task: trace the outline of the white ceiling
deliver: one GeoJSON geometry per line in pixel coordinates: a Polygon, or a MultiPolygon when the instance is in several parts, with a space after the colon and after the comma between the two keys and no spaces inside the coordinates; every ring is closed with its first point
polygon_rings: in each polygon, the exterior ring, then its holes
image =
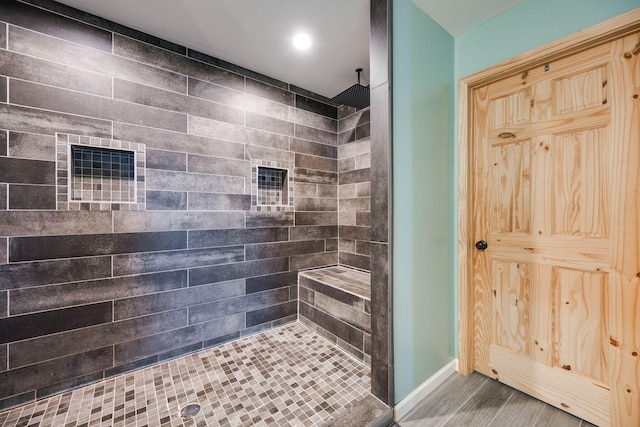
{"type": "MultiPolygon", "coordinates": [[[[369,0],[108,0],[56,0],[63,3],[124,25],[312,91],[330,98],[357,82],[355,68],[363,67],[362,84],[367,86],[369,73],[369,0]],[[291,40],[295,32],[303,30],[313,37],[313,46],[307,51],[297,51],[292,47],[291,40]]],[[[474,27],[513,6],[523,0],[412,0],[454,36],[474,27]]]]}

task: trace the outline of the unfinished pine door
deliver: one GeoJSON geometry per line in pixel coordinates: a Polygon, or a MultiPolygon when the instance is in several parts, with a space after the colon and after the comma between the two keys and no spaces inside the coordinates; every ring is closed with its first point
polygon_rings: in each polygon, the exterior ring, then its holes
{"type": "Polygon", "coordinates": [[[473,249],[474,311],[474,369],[600,426],[640,426],[640,234],[640,61],[639,48],[640,34],[635,34],[544,64],[474,90],[472,167],[473,185],[473,239],[487,241],[487,250],[473,249]]]}

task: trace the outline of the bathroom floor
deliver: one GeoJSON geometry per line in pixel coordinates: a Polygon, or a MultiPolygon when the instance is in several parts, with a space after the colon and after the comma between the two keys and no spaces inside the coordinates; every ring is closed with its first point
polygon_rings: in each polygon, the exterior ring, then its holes
{"type": "Polygon", "coordinates": [[[331,425],[348,415],[359,401],[366,401],[374,411],[384,412],[386,406],[370,396],[370,372],[369,368],[342,352],[315,332],[299,323],[293,323],[151,367],[113,378],[5,412],[0,414],[0,426],[65,426],[137,426],[318,426],[331,425]],[[189,419],[181,419],[181,408],[194,403],[201,405],[201,411],[189,419]]]}

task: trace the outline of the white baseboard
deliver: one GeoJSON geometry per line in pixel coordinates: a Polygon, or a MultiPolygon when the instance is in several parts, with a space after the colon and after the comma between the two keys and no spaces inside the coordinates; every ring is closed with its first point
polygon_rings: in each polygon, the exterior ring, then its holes
{"type": "Polygon", "coordinates": [[[406,397],[395,406],[395,420],[398,421],[406,415],[429,394],[442,383],[452,374],[458,370],[458,360],[454,359],[429,378],[414,390],[406,397]]]}

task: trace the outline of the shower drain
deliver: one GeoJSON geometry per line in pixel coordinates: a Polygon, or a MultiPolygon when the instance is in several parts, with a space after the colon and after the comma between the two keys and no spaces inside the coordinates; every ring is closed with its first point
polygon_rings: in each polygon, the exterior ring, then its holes
{"type": "Polygon", "coordinates": [[[200,411],[201,407],[199,404],[190,404],[182,408],[180,413],[182,418],[188,419],[193,417],[194,416],[200,411]]]}

